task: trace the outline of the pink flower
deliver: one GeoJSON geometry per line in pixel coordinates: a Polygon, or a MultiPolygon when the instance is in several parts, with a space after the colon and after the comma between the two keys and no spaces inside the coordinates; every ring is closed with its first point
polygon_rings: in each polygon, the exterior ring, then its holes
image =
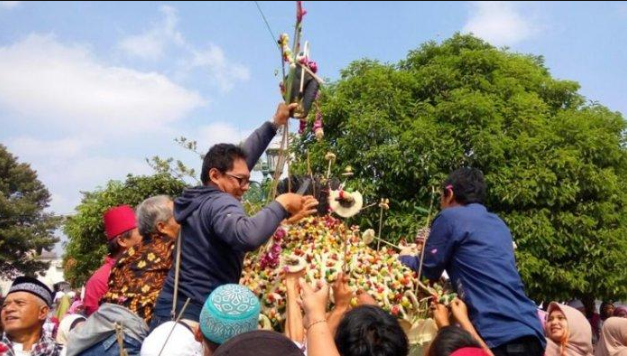
{"type": "Polygon", "coordinates": [[[278,242],[283,240],[283,239],[286,235],[286,231],[282,228],[278,228],[275,232],[275,241],[277,241],[278,242]]]}
{"type": "Polygon", "coordinates": [[[312,131],[315,133],[322,130],[323,126],[322,118],[322,114],[318,111],[316,114],[316,118],[312,127],[312,131]]]}
{"type": "Polygon", "coordinates": [[[303,134],[306,128],[307,124],[308,123],[304,120],[300,120],[299,133],[299,134],[303,134]]]}

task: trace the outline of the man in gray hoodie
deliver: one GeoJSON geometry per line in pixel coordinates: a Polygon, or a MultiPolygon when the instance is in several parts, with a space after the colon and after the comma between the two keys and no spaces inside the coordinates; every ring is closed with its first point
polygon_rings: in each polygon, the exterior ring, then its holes
{"type": "MultiPolygon", "coordinates": [[[[181,226],[182,245],[176,311],[178,317],[187,298],[191,300],[183,313],[182,319],[198,322],[204,302],[212,291],[220,285],[239,282],[245,253],[256,250],[270,238],[283,220],[291,216],[303,217],[315,213],[318,202],[312,197],[289,193],[281,195],[252,217],[247,217],[240,200],[249,187],[250,172],[275,135],[279,127],[287,122],[297,104],[286,105],[282,103],[278,107],[272,121],[265,123],[250,135],[243,145],[221,144],[213,145],[204,158],[201,173],[202,186],[188,189],[175,200],[174,217],[181,226]]],[[[174,296],[175,266],[173,266],[157,300],[151,325],[151,329],[170,319],[174,296]]]]}

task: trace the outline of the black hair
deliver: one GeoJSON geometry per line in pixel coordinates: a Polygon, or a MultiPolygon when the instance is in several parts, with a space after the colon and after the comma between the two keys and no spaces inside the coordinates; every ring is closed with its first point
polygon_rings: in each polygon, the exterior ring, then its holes
{"type": "Polygon", "coordinates": [[[203,337],[206,347],[209,348],[213,355],[216,351],[221,345],[214,342],[205,337],[203,333],[203,337]]]}
{"type": "Polygon", "coordinates": [[[118,241],[121,239],[128,239],[131,237],[132,233],[133,230],[131,229],[119,235],[108,241],[107,246],[108,251],[108,255],[111,257],[117,257],[123,250],[118,241]]]}
{"type": "Polygon", "coordinates": [[[341,321],[337,329],[335,337],[335,343],[341,356],[401,356],[408,355],[409,349],[407,337],[396,318],[387,313],[377,306],[360,306],[348,312],[341,321]]]}
{"type": "Polygon", "coordinates": [[[608,317],[605,317],[604,312],[604,308],[607,306],[612,305],[612,306],[614,305],[613,301],[609,300],[605,301],[603,301],[600,306],[599,311],[600,318],[603,320],[607,319],[607,318],[612,316],[613,315],[609,315],[608,317]]]}
{"type": "Polygon", "coordinates": [[[203,159],[203,163],[200,175],[200,178],[203,185],[208,185],[210,181],[209,175],[209,171],[214,168],[223,173],[233,169],[233,164],[236,159],[241,159],[246,160],[247,156],[246,152],[239,146],[231,144],[221,143],[222,144],[217,144],[211,147],[203,159]]]}
{"type": "Polygon", "coordinates": [[[470,333],[456,326],[448,326],[439,330],[438,334],[431,344],[429,348],[428,356],[448,356],[457,350],[466,347],[472,347],[481,348],[480,343],[472,337],[470,333]]]}
{"type": "Polygon", "coordinates": [[[456,170],[451,173],[444,182],[442,188],[446,197],[448,194],[449,189],[452,189],[456,202],[462,205],[465,205],[475,203],[483,204],[486,193],[486,185],[483,174],[480,170],[475,168],[464,167],[456,170]]]}
{"type": "Polygon", "coordinates": [[[291,192],[298,192],[303,184],[308,180],[310,181],[309,186],[302,194],[305,195],[312,195],[319,203],[317,207],[317,215],[322,216],[329,213],[329,206],[328,199],[330,190],[338,190],[341,183],[340,180],[336,178],[332,178],[328,180],[319,176],[314,177],[314,184],[311,183],[311,177],[305,176],[295,176],[293,175],[289,178],[285,178],[278,183],[277,188],[277,194],[282,194],[290,192],[290,178],[291,178],[291,192]]]}

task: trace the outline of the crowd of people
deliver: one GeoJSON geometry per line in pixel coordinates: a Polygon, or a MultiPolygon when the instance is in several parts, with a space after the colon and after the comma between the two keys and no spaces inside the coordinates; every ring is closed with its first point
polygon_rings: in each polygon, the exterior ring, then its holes
{"type": "MultiPolygon", "coordinates": [[[[284,192],[254,216],[247,216],[240,201],[249,186],[250,172],[280,127],[287,122],[295,105],[279,104],[273,120],[262,125],[241,145],[216,144],[204,157],[201,173],[202,186],[188,189],[179,197],[157,196],[146,199],[134,209],[129,206],[113,207],[103,215],[108,248],[104,263],[86,283],[84,297],[75,292],[53,291],[39,280],[29,277],[17,277],[2,302],[0,356],[115,355],[305,355],[316,356],[409,355],[411,345],[397,318],[380,308],[368,292],[351,290],[349,276],[341,274],[331,286],[324,281],[305,282],[304,271],[284,272],[283,277],[287,292],[287,315],[283,333],[259,329],[260,301],[248,288],[239,284],[245,254],[262,246],[282,223],[292,223],[317,212],[318,200],[313,196],[284,192]],[[328,310],[331,293],[333,309],[328,310]]],[[[472,168],[461,168],[451,173],[442,185],[440,206],[442,210],[434,221],[423,252],[402,251],[400,261],[430,280],[439,280],[445,270],[458,297],[446,305],[434,300],[431,309],[439,330],[425,354],[430,356],[469,355],[526,356],[623,356],[627,355],[627,309],[604,302],[598,314],[579,311],[577,304],[550,303],[544,313],[528,298],[516,267],[511,233],[503,221],[484,207],[486,185],[482,172],[472,168]]]]}

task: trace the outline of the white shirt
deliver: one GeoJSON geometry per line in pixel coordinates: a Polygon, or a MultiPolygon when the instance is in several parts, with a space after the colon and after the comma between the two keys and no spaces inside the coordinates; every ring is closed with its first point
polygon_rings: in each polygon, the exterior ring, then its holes
{"type": "Polygon", "coordinates": [[[23,344],[19,343],[14,343],[12,344],[14,353],[17,356],[27,356],[31,355],[31,352],[29,351],[24,351],[23,348],[23,344]]]}

